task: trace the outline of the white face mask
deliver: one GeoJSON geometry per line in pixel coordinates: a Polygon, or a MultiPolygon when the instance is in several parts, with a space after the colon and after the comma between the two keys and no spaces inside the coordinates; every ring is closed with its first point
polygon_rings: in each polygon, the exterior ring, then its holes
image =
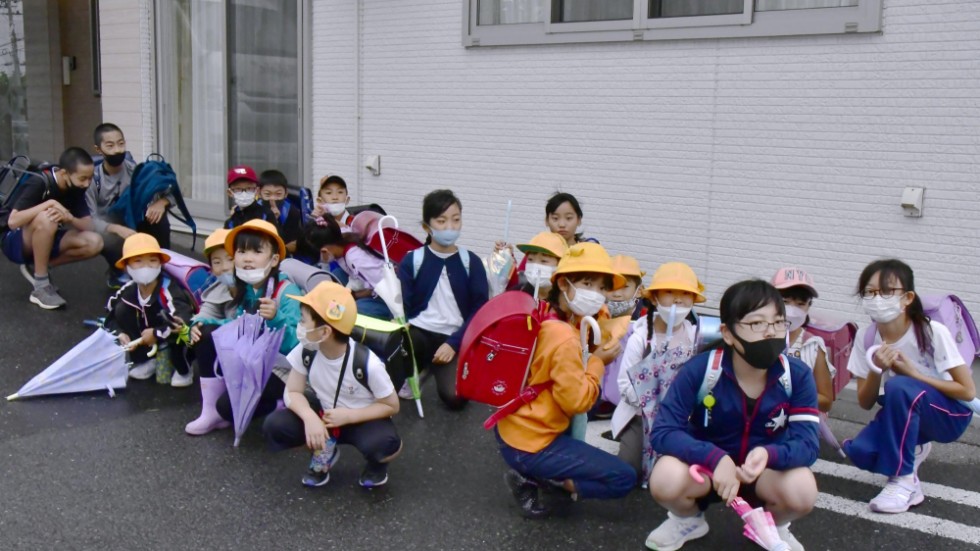
{"type": "Polygon", "coordinates": [[[346,210],[346,203],[326,203],[325,207],[329,214],[335,217],[343,214],[346,210]]]}
{"type": "Polygon", "coordinates": [[[524,274],[527,281],[531,286],[535,286],[540,290],[546,290],[551,288],[551,278],[557,267],[538,263],[528,262],[525,266],[524,274]]]}
{"type": "Polygon", "coordinates": [[[573,299],[569,299],[567,293],[563,293],[570,309],[575,314],[579,316],[593,316],[597,314],[606,301],[605,297],[601,292],[575,287],[575,294],[573,299]]]}
{"type": "Polygon", "coordinates": [[[247,284],[251,285],[255,285],[263,281],[271,270],[271,263],[264,268],[246,269],[236,267],[235,272],[238,278],[247,284]]]}
{"type": "Polygon", "coordinates": [[[790,325],[789,330],[791,332],[795,331],[804,325],[808,314],[802,309],[796,306],[787,304],[785,307],[785,316],[790,325]]]}
{"type": "Polygon", "coordinates": [[[887,298],[877,296],[869,299],[863,299],[862,306],[871,319],[877,323],[888,323],[894,320],[905,310],[901,303],[901,296],[895,296],[887,298]]]}
{"type": "Polygon", "coordinates": [[[319,339],[315,341],[309,340],[308,337],[309,333],[327,327],[325,326],[321,326],[310,329],[308,329],[300,323],[296,328],[296,337],[304,349],[313,351],[318,349],[320,343],[324,340],[326,336],[325,334],[319,339]]]}
{"type": "Polygon", "coordinates": [[[245,208],[251,205],[255,202],[255,193],[247,191],[242,191],[233,193],[233,198],[235,205],[239,208],[245,208]]]}
{"type": "MultiPolygon", "coordinates": [[[[691,307],[676,305],[674,309],[675,310],[674,321],[674,327],[680,326],[690,313],[692,309],[691,307]]],[[[665,324],[670,324],[670,317],[671,305],[657,305],[656,314],[665,324]]]]}
{"type": "Polygon", "coordinates": [[[127,267],[126,271],[130,278],[138,284],[147,285],[157,279],[161,271],[161,267],[147,267],[137,268],[127,267]]]}

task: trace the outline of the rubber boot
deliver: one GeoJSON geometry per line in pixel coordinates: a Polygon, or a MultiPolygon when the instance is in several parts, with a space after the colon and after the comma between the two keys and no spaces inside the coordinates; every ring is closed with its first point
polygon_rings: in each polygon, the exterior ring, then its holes
{"type": "Polygon", "coordinates": [[[224,380],[214,377],[207,378],[203,377],[200,380],[202,399],[202,410],[199,417],[185,426],[185,433],[192,435],[204,435],[214,430],[228,428],[231,424],[219,415],[216,409],[216,402],[225,392],[224,380]]]}

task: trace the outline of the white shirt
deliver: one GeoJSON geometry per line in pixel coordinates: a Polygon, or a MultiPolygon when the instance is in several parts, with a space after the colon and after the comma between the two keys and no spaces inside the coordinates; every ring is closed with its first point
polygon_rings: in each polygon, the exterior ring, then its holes
{"type": "Polygon", "coordinates": [[[832,363],[831,358],[827,350],[825,342],[821,337],[815,335],[811,335],[803,342],[803,338],[806,332],[805,329],[791,345],[788,350],[788,355],[798,358],[806,364],[812,371],[815,366],[816,360],[820,351],[824,352],[826,362],[831,378],[836,376],[837,369],[832,363]]]}
{"type": "MultiPolygon", "coordinates": [[[[440,275],[439,280],[426,308],[417,316],[410,321],[411,325],[429,331],[445,335],[452,335],[463,325],[464,320],[452,290],[446,267],[444,266],[440,275]]],[[[439,253],[429,248],[431,252],[440,258],[445,259],[459,252],[448,253],[450,254],[439,253]]]]}
{"type": "MultiPolygon", "coordinates": [[[[370,391],[355,378],[353,363],[355,350],[351,349],[348,364],[337,400],[336,406],[353,409],[360,409],[371,405],[380,399],[390,396],[395,390],[383,362],[374,354],[370,352],[367,368],[370,391]]],[[[303,363],[303,346],[298,344],[288,355],[287,359],[292,369],[307,376],[310,384],[324,409],[332,408],[343,361],[343,356],[335,359],[328,359],[322,352],[318,351],[308,372],[303,363]]]]}
{"type": "MultiPolygon", "coordinates": [[[[948,371],[953,368],[965,364],[948,329],[938,321],[931,321],[933,354],[920,352],[915,333],[915,326],[911,325],[908,330],[893,346],[899,349],[910,359],[921,374],[934,378],[949,381],[953,380],[948,371]]],[[[866,379],[870,371],[865,344],[865,336],[870,326],[858,330],[847,368],[856,377],[866,379]]],[[[882,382],[886,381],[894,374],[889,370],[884,372],[882,382]]],[[[874,344],[882,344],[880,334],[875,334],[874,344]]]]}

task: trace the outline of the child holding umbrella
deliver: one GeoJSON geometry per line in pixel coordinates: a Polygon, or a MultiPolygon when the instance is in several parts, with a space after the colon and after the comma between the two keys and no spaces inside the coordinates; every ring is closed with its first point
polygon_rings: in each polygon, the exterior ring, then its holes
{"type": "Polygon", "coordinates": [[[771,283],[749,279],[727,288],[719,304],[723,345],[690,359],[679,372],[661,405],[650,440],[659,457],[648,482],[653,498],[668,511],[668,519],[647,536],[646,547],[661,551],[672,551],[709,532],[703,513],[709,504],[720,501],[729,504],[739,495],[754,505],[764,505],[774,518],[780,538],[794,551],[804,550],[789,530],[789,523],[808,514],[816,501],[818,487],[809,466],[815,462],[819,448],[817,396],[811,370],[799,360],[783,355],[788,327],[783,299],[771,283]],[[696,481],[687,473],[693,464],[710,471],[710,480],[696,481]]]}

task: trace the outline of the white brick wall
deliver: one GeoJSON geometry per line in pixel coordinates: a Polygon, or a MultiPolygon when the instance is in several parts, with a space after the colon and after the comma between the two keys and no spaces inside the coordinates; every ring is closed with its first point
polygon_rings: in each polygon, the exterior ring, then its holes
{"type": "Polygon", "coordinates": [[[154,40],[153,35],[152,0],[99,0],[103,120],[119,125],[126,135],[128,148],[138,160],[155,151],[155,94],[153,54],[154,40]]]}
{"type": "Polygon", "coordinates": [[[452,187],[464,200],[464,245],[484,253],[502,233],[505,200],[515,200],[511,238],[518,242],[543,229],[544,202],[557,188],[577,194],[585,209],[586,234],[599,238],[611,252],[637,255],[648,272],[667,259],[688,261],[707,283],[710,303],[715,304],[726,286],[742,277],[770,275],[779,265],[796,264],[812,272],[822,292],[819,307],[847,314],[859,312],[852,292],[862,266],[880,256],[898,256],[913,265],[921,291],[951,290],[963,297],[975,314],[980,314],[980,193],[980,1],[885,0],[883,34],[463,49],[461,45],[461,0],[314,0],[314,175],[336,170],[359,183],[357,200],[379,202],[403,222],[417,228],[424,193],[438,187],[452,187]],[[904,186],[926,186],[924,218],[904,218],[898,204],[904,186]],[[376,178],[363,169],[358,154],[381,154],[383,174],[376,178]],[[356,41],[357,3],[360,7],[361,39],[356,41]],[[359,88],[361,111],[359,139],[356,127],[359,88]],[[359,84],[354,59],[360,46],[359,84]]]}

